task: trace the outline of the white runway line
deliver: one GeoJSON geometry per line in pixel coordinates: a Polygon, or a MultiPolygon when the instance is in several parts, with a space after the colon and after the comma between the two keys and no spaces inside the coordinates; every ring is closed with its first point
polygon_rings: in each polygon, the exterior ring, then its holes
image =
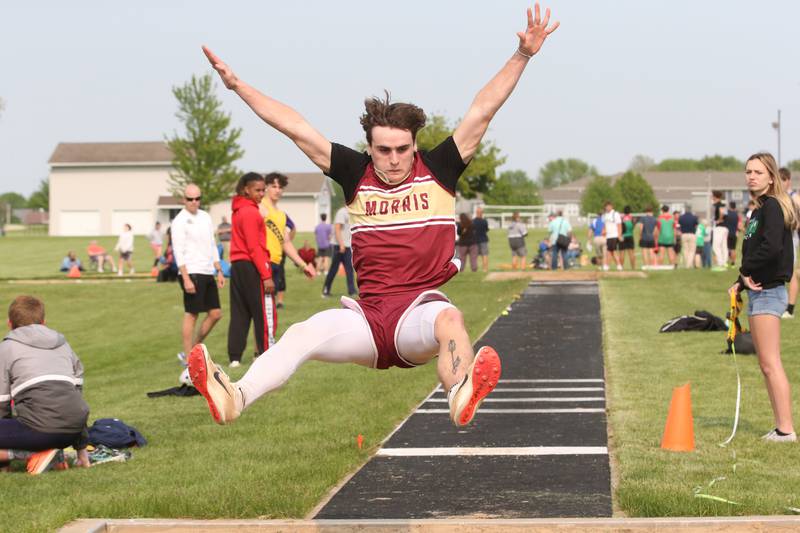
{"type": "MultiPolygon", "coordinates": [[[[476,414],[487,414],[491,413],[495,414],[522,413],[605,413],[605,408],[564,408],[542,409],[502,409],[482,408],[476,414]]],[[[418,409],[414,413],[427,414],[449,414],[449,409],[418,409]]]]}
{"type": "Polygon", "coordinates": [[[493,393],[514,392],[595,392],[604,391],[604,387],[543,387],[521,388],[512,388],[498,387],[494,389],[493,393]]]}
{"type": "MultiPolygon", "coordinates": [[[[542,397],[540,398],[485,398],[483,402],[566,402],[600,402],[605,401],[605,397],[542,397]]],[[[447,402],[447,398],[430,398],[424,403],[431,402],[447,402]]]]}
{"type": "Polygon", "coordinates": [[[565,455],[608,455],[607,447],[601,446],[594,447],[590,446],[559,446],[555,447],[545,446],[536,446],[534,447],[453,447],[431,448],[387,448],[378,450],[376,456],[401,457],[455,456],[542,456],[565,455]]]}
{"type": "Polygon", "coordinates": [[[604,383],[604,379],[500,379],[498,383],[568,383],[604,383]]]}

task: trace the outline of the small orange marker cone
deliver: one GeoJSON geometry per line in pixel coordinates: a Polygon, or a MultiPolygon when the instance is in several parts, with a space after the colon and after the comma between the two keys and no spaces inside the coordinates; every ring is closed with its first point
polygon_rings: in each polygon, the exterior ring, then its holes
{"type": "Polygon", "coordinates": [[[345,269],[342,263],[341,265],[340,263],[339,268],[337,274],[339,276],[344,276],[345,274],[345,269]]]}
{"type": "Polygon", "coordinates": [[[152,267],[150,274],[151,277],[158,277],[159,271],[158,267],[154,266],[155,267],[152,267]]]}
{"type": "Polygon", "coordinates": [[[79,278],[81,277],[81,273],[79,269],[76,265],[73,265],[69,271],[67,275],[68,278],[79,278]]]}
{"type": "Polygon", "coordinates": [[[359,434],[357,437],[357,445],[359,450],[361,450],[363,446],[363,435],[359,434]]]}
{"type": "Polygon", "coordinates": [[[673,451],[693,451],[695,447],[691,401],[690,382],[683,386],[674,388],[669,410],[661,443],[661,448],[673,451]]]}

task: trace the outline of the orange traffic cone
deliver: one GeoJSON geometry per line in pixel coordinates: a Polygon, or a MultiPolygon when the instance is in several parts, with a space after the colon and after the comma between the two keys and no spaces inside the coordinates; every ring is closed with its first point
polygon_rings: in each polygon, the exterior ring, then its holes
{"type": "Polygon", "coordinates": [[[76,265],[73,265],[69,271],[67,275],[68,278],[79,278],[81,277],[81,273],[79,269],[76,265]]]}
{"type": "Polygon", "coordinates": [[[151,270],[150,275],[152,277],[158,277],[159,271],[158,267],[154,266],[153,266],[151,270]]]}
{"type": "Polygon", "coordinates": [[[345,269],[342,263],[341,265],[340,263],[339,268],[337,274],[339,276],[344,276],[345,274],[345,269]]]}
{"type": "Polygon", "coordinates": [[[674,388],[661,444],[662,449],[674,451],[693,451],[695,447],[691,401],[690,382],[683,386],[674,388]]]}

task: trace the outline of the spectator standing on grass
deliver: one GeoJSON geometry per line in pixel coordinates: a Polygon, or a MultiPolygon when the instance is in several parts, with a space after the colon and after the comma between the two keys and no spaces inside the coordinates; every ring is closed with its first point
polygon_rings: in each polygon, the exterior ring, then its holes
{"type": "Polygon", "coordinates": [[[654,250],[656,245],[655,236],[655,229],[657,224],[657,220],[653,215],[653,207],[649,205],[645,207],[645,215],[639,218],[637,225],[640,227],[640,238],[639,245],[642,251],[643,264],[649,267],[656,265],[656,257],[654,250]]]}
{"type": "Polygon", "coordinates": [[[489,235],[488,237],[489,228],[487,220],[483,216],[483,207],[477,207],[475,215],[472,221],[472,224],[478,250],[478,256],[481,261],[483,270],[484,272],[488,272],[489,256],[489,235]]]}
{"type": "Polygon", "coordinates": [[[527,230],[527,226],[521,222],[519,212],[512,212],[512,220],[507,230],[508,242],[511,250],[512,258],[512,269],[519,269],[523,270],[526,268],[527,254],[526,242],[527,230]]]}
{"type": "Polygon", "coordinates": [[[738,241],[738,234],[742,229],[742,219],[736,209],[736,203],[732,201],[729,203],[727,212],[724,218],[724,224],[728,231],[727,243],[728,253],[728,264],[731,266],[735,266],[736,262],[736,252],[738,241]]]}
{"type": "Polygon", "coordinates": [[[697,216],[692,213],[691,209],[688,205],[683,214],[678,218],[678,222],[680,230],[683,256],[684,268],[693,268],[695,265],[698,238],[697,236],[698,224],[699,222],[697,216]]]}
{"type": "Polygon", "coordinates": [[[239,179],[232,202],[230,257],[231,265],[230,296],[230,318],[228,334],[228,355],[231,368],[240,366],[243,353],[245,349],[251,320],[254,326],[256,349],[260,354],[275,342],[274,337],[277,326],[277,316],[273,296],[275,287],[270,266],[270,257],[266,246],[267,240],[264,220],[259,208],[266,188],[263,176],[250,171],[239,179]]]}
{"type": "Polygon", "coordinates": [[[335,241],[333,247],[333,253],[331,262],[331,266],[327,274],[323,285],[322,296],[329,297],[333,282],[338,272],[340,264],[342,265],[345,271],[348,296],[356,296],[357,292],[354,280],[351,243],[352,239],[350,229],[349,213],[346,207],[343,207],[338,210],[334,219],[334,231],[335,241]]]}
{"type": "Polygon", "coordinates": [[[74,251],[68,251],[67,255],[62,261],[60,268],[60,272],[69,272],[73,267],[77,267],[79,271],[83,272],[84,270],[83,266],[80,260],[76,255],[74,251]]]}
{"type": "Polygon", "coordinates": [[[630,206],[625,206],[623,210],[623,214],[621,218],[622,224],[622,236],[619,247],[620,261],[624,268],[625,256],[626,254],[628,256],[631,270],[636,268],[635,253],[634,228],[634,220],[631,211],[632,211],[630,206]]]}
{"type": "Polygon", "coordinates": [[[125,224],[123,231],[119,236],[115,248],[119,255],[118,262],[118,275],[122,277],[124,270],[124,264],[128,265],[129,273],[134,275],[135,271],[131,260],[134,249],[134,236],[131,224],[125,224]]]}
{"type": "Polygon", "coordinates": [[[722,191],[712,191],[712,205],[714,209],[714,214],[712,234],[712,247],[714,258],[714,266],[713,270],[719,271],[725,269],[728,261],[728,250],[727,246],[728,238],[728,229],[725,223],[726,208],[722,198],[722,191]]]}
{"type": "Polygon", "coordinates": [[[669,211],[669,207],[665,205],[661,208],[662,213],[658,218],[655,233],[656,240],[658,244],[658,264],[662,266],[665,254],[668,258],[669,265],[675,267],[677,266],[675,250],[674,251],[675,239],[675,222],[673,216],[669,211]],[[666,250],[666,254],[663,251],[666,250]]]}
{"type": "Polygon", "coordinates": [[[272,275],[276,293],[276,309],[283,308],[283,294],[286,289],[285,268],[285,256],[289,257],[308,277],[314,277],[316,273],[313,263],[306,263],[298,254],[292,242],[294,224],[290,220],[286,213],[279,208],[278,204],[288,183],[288,177],[280,173],[272,172],[265,176],[266,192],[260,206],[266,229],[266,245],[270,256],[272,275]]]}
{"type": "Polygon", "coordinates": [[[149,243],[154,255],[154,260],[153,265],[154,267],[158,265],[162,253],[163,241],[163,235],[161,231],[161,224],[157,220],[153,229],[147,236],[149,243]]]}
{"type": "Polygon", "coordinates": [[[205,339],[222,316],[218,289],[223,289],[225,282],[215,238],[215,229],[210,215],[200,207],[202,197],[200,188],[194,184],[188,184],[184,191],[184,208],[176,215],[171,225],[171,238],[172,250],[179,273],[178,280],[182,291],[184,311],[182,326],[182,351],[178,356],[183,361],[194,345],[205,339]],[[195,332],[198,317],[202,313],[208,314],[195,332]]]}
{"type": "Polygon", "coordinates": [[[314,230],[317,249],[317,270],[319,274],[326,275],[330,267],[331,257],[333,248],[331,244],[332,228],[331,224],[327,223],[327,214],[323,212],[320,216],[320,222],[316,225],[314,230]]]}
{"type": "Polygon", "coordinates": [[[460,213],[458,222],[456,226],[457,238],[456,246],[459,259],[461,264],[460,271],[463,272],[466,266],[465,262],[467,255],[469,256],[471,272],[476,272],[478,267],[478,248],[472,221],[466,213],[460,213]]]}
{"type": "MultiPolygon", "coordinates": [[[[789,287],[788,296],[788,304],[786,310],[781,317],[785,319],[790,319],[794,318],[794,312],[800,286],[800,282],[797,277],[800,272],[798,265],[798,247],[800,243],[800,230],[792,232],[793,250],[793,272],[789,287]]],[[[791,172],[786,168],[780,168],[779,171],[783,187],[790,198],[800,220],[800,195],[793,189],[791,181],[791,172]]]]}
{"type": "Polygon", "coordinates": [[[88,436],[86,425],[90,409],[82,397],[83,366],[63,335],[45,326],[45,309],[42,301],[32,296],[17,296],[8,309],[8,324],[10,331],[0,344],[0,470],[6,470],[11,460],[26,460],[28,473],[38,474],[63,461],[58,452],[72,445],[78,453],[78,466],[89,467],[89,461],[87,452],[88,436]]]}
{"type": "Polygon", "coordinates": [[[606,201],[604,207],[603,224],[604,222],[603,232],[606,242],[606,252],[603,264],[603,270],[609,271],[609,257],[615,264],[618,271],[623,269],[621,260],[618,256],[619,241],[622,233],[622,221],[620,215],[614,210],[613,205],[610,201],[606,201]]]}
{"type": "Polygon", "coordinates": [[[559,265],[559,256],[564,270],[569,268],[567,256],[572,228],[569,222],[563,215],[563,211],[558,211],[555,218],[548,224],[549,237],[551,245],[551,270],[557,270],[559,265]],[[562,242],[559,243],[560,236],[562,242]]]}
{"type": "Polygon", "coordinates": [[[710,265],[710,240],[707,239],[708,232],[706,219],[699,219],[695,234],[695,244],[696,248],[695,253],[694,264],[695,268],[702,268],[707,267],[706,262],[707,253],[709,258],[709,267],[710,265]],[[708,243],[708,246],[706,250],[706,243],[708,243]]]}
{"type": "Polygon", "coordinates": [[[320,169],[343,187],[347,210],[352,213],[355,265],[359,276],[360,300],[341,299],[346,309],[327,309],[289,328],[277,344],[259,358],[241,380],[233,384],[213,363],[204,345],[195,346],[189,360],[190,376],[207,402],[215,422],[230,423],[258,398],[282,386],[303,363],[311,359],[328,362],[348,362],[375,368],[420,366],[436,359],[438,377],[447,396],[451,421],[457,426],[469,425],[481,402],[494,389],[502,369],[497,352],[486,346],[474,353],[462,314],[438,289],[459,271],[454,261],[455,197],[458,180],[472,159],[494,115],[512,93],[529,61],[540,49],[547,36],[558,28],[558,22],[549,27],[550,10],[542,17],[537,2],[534,15],[528,8],[526,30],[517,33],[518,47],[498,72],[479,92],[453,133],[430,151],[417,151],[415,137],[426,121],[424,111],[415,105],[376,98],[365,100],[365,111],[360,120],[366,135],[367,153],[361,153],[328,140],[292,108],[263,94],[243,82],[207,48],[203,51],[228,88],[234,90],[268,125],[289,137],[320,169]]]}
{"type": "Polygon", "coordinates": [[[603,211],[599,211],[596,216],[590,222],[588,230],[588,237],[594,248],[594,255],[596,259],[595,263],[600,269],[604,263],[604,258],[606,251],[606,241],[603,230],[604,228],[603,215],[603,211]]]}
{"type": "Polygon", "coordinates": [[[797,440],[793,425],[790,385],[781,361],[780,347],[781,317],[787,306],[787,293],[785,285],[791,278],[793,270],[792,234],[800,225],[793,201],[786,193],[781,182],[777,165],[771,154],[758,152],[747,159],[746,166],[746,184],[757,206],[744,235],[740,276],[728,292],[735,294],[747,289],[748,295],[748,314],[753,340],[773,411],[775,427],[761,438],[767,442],[793,442],[797,440]]]}

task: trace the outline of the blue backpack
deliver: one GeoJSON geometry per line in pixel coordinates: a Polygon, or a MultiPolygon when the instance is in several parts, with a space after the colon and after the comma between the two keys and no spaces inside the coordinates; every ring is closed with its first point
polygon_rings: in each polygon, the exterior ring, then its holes
{"type": "Polygon", "coordinates": [[[104,445],[110,448],[119,449],[133,446],[137,446],[141,447],[146,445],[147,441],[138,430],[115,418],[105,418],[101,419],[97,419],[88,430],[89,438],[89,442],[94,445],[104,445]]]}

